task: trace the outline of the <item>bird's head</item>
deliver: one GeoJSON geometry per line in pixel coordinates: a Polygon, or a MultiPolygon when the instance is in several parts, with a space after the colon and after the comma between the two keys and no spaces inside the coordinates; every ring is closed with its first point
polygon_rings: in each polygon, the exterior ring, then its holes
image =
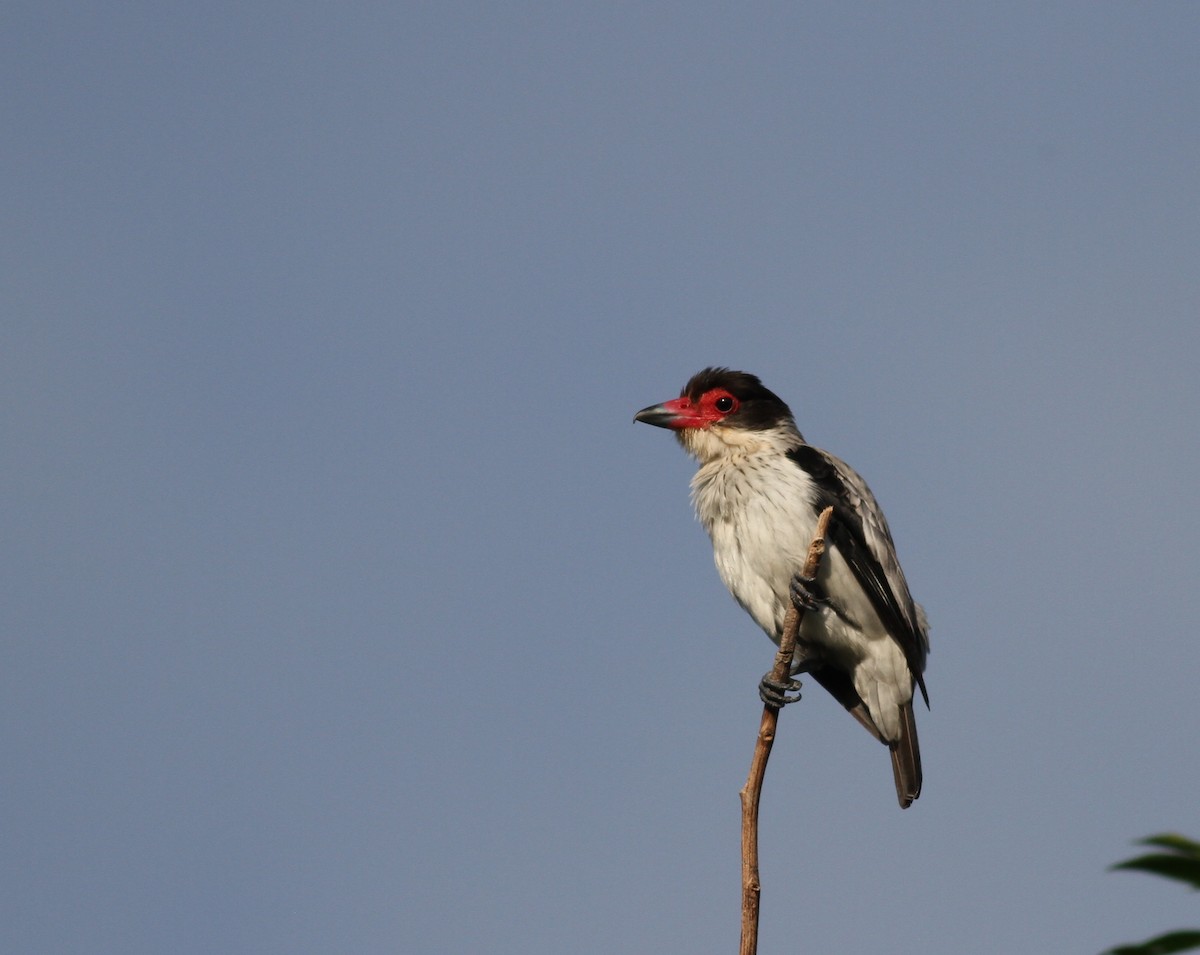
{"type": "Polygon", "coordinates": [[[754,375],[719,367],[711,367],[699,372],[688,381],[678,398],[644,408],[635,415],[635,420],[674,431],[686,450],[702,460],[708,460],[721,454],[723,450],[757,444],[781,433],[798,436],[789,407],[754,375]]]}

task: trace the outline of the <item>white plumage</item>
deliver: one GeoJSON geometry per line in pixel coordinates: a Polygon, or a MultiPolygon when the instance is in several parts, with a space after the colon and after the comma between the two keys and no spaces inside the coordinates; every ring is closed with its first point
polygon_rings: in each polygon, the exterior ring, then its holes
{"type": "MultiPolygon", "coordinates": [[[[784,455],[800,441],[798,433],[769,432],[746,441],[747,434],[717,427],[700,432],[685,432],[684,445],[703,462],[690,483],[697,516],[712,540],[717,572],[734,597],[776,644],[781,638],[784,618],[791,603],[789,585],[804,563],[819,515],[817,490],[811,477],[784,455]]],[[[817,579],[830,601],[805,615],[794,660],[798,665],[820,658],[850,673],[854,684],[884,742],[897,742],[900,734],[900,707],[913,699],[913,679],[900,646],[891,636],[835,543],[830,542],[817,579]]]]}

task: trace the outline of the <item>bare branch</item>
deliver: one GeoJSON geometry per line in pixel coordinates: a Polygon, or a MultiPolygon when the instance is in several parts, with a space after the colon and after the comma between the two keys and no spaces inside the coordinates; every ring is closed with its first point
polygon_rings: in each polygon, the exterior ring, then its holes
{"type": "MultiPolygon", "coordinates": [[[[761,887],[758,860],[758,814],[760,797],[767,764],[775,737],[779,710],[769,705],[764,706],[748,779],[740,794],[742,810],[742,923],[740,955],[756,955],[761,887]]],[[[772,679],[781,683],[789,679],[796,640],[804,612],[794,606],[788,610],[772,672],[772,679]]],[[[825,550],[825,540],[833,510],[830,506],[821,513],[801,575],[807,584],[814,582],[825,550]]]]}

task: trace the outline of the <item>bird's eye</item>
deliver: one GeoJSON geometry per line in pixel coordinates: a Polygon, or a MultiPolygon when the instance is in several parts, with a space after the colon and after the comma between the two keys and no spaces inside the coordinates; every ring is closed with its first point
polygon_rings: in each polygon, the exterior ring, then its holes
{"type": "Polygon", "coordinates": [[[717,398],[714,404],[715,409],[722,413],[727,413],[733,410],[735,406],[735,400],[730,396],[726,395],[717,398]]]}

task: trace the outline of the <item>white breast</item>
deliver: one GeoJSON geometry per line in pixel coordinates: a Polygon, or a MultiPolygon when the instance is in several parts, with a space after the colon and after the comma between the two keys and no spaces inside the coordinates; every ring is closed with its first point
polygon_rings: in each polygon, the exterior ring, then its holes
{"type": "Polygon", "coordinates": [[[790,579],[803,565],[816,526],[815,489],[806,473],[775,452],[732,455],[701,467],[691,483],[695,510],[713,543],[716,566],[730,592],[772,639],[778,640],[787,603],[790,579]]]}
{"type": "MultiPolygon", "coordinates": [[[[776,643],[781,636],[783,620],[790,603],[789,582],[803,566],[816,526],[817,489],[809,476],[775,448],[749,447],[724,453],[702,465],[692,480],[692,495],[697,514],[713,543],[715,561],[720,577],[738,602],[776,643]]],[[[867,594],[836,547],[829,545],[818,579],[830,603],[819,611],[806,614],[797,655],[817,653],[849,673],[885,739],[899,734],[897,706],[912,697],[912,678],[902,651],[882,624],[867,594]]]]}

